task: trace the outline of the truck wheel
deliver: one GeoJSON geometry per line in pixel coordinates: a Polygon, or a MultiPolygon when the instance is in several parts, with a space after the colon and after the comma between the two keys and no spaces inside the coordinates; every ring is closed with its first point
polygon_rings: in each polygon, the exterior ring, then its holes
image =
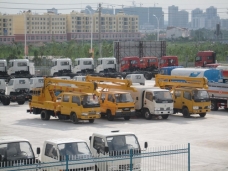
{"type": "Polygon", "coordinates": [[[147,108],[144,112],[144,115],[145,119],[150,120],[152,119],[152,116],[148,109],[147,108]]]}
{"type": "Polygon", "coordinates": [[[114,116],[112,115],[110,110],[108,110],[107,113],[107,118],[109,121],[113,121],[114,120],[114,116]]]}
{"type": "Polygon", "coordinates": [[[198,115],[200,115],[200,117],[205,117],[206,115],[206,113],[202,113],[198,115]]]}
{"type": "Polygon", "coordinates": [[[151,77],[149,73],[145,73],[144,77],[145,77],[146,80],[151,80],[151,77]]]}
{"type": "Polygon", "coordinates": [[[90,119],[89,122],[90,123],[94,123],[94,119],[90,119]]]}
{"type": "Polygon", "coordinates": [[[42,110],[40,116],[41,114],[41,119],[44,120],[49,120],[50,119],[50,115],[49,115],[47,110],[42,110]]]}
{"type": "Polygon", "coordinates": [[[131,117],[129,116],[124,116],[125,121],[126,120],[130,120],[131,117]]]}
{"type": "Polygon", "coordinates": [[[10,103],[10,99],[5,97],[2,98],[2,103],[4,106],[8,106],[10,103]]]}
{"type": "Polygon", "coordinates": [[[189,118],[190,116],[190,114],[188,108],[184,107],[182,110],[183,115],[185,118],[189,118]]]}
{"type": "Polygon", "coordinates": [[[218,110],[217,101],[216,100],[212,100],[211,103],[211,110],[213,111],[217,111],[218,110]]]}
{"type": "Polygon", "coordinates": [[[164,114],[166,115],[161,115],[163,119],[167,119],[169,116],[169,114],[164,114]]]}
{"type": "Polygon", "coordinates": [[[72,113],[74,114],[71,114],[72,121],[75,125],[76,124],[78,123],[78,119],[76,113],[72,113]]]}
{"type": "Polygon", "coordinates": [[[58,76],[58,73],[54,73],[53,76],[56,77],[58,76]]]}
{"type": "Polygon", "coordinates": [[[17,101],[18,105],[23,105],[25,102],[24,98],[23,100],[17,101]]]}

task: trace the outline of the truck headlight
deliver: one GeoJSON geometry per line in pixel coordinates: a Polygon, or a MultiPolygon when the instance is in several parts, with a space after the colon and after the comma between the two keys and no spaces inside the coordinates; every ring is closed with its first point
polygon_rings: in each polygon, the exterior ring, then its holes
{"type": "Polygon", "coordinates": [[[156,108],[153,110],[158,111],[160,110],[160,108],[156,108]]]}
{"type": "Polygon", "coordinates": [[[129,110],[132,112],[135,112],[135,110],[133,109],[129,110]]]}
{"type": "Polygon", "coordinates": [[[98,115],[101,113],[97,112],[95,113],[98,115]]]}
{"type": "Polygon", "coordinates": [[[108,171],[114,171],[118,170],[117,166],[110,166],[108,169],[108,171]]]}
{"type": "Polygon", "coordinates": [[[116,112],[122,112],[122,110],[121,109],[117,109],[116,112]]]}
{"type": "Polygon", "coordinates": [[[193,106],[194,111],[195,110],[198,110],[199,108],[199,106],[193,106]]]}
{"type": "Polygon", "coordinates": [[[88,116],[88,113],[81,113],[82,116],[88,116]]]}

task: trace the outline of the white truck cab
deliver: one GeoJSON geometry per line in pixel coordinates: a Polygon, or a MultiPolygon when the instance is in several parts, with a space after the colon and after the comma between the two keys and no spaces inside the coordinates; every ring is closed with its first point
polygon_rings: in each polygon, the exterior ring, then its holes
{"type": "Polygon", "coordinates": [[[16,95],[22,93],[28,93],[30,89],[30,83],[28,78],[13,78],[15,79],[11,79],[6,87],[6,95],[16,95]]]}
{"type": "Polygon", "coordinates": [[[68,169],[70,170],[95,171],[95,164],[93,160],[91,152],[86,142],[83,140],[71,138],[59,138],[61,139],[56,139],[46,140],[43,145],[43,149],[41,153],[41,163],[61,162],[63,164],[58,164],[58,166],[56,166],[45,168],[46,171],[60,170],[64,170],[66,168],[65,163],[66,165],[66,156],[68,156],[68,169]]]}
{"type": "Polygon", "coordinates": [[[23,74],[23,73],[25,74],[29,74],[33,75],[35,74],[34,63],[29,63],[29,60],[27,59],[12,59],[14,60],[9,60],[8,73],[8,75],[12,75],[23,74]]]}
{"type": "Polygon", "coordinates": [[[71,79],[78,81],[86,81],[86,76],[75,76],[71,79]]]}
{"type": "Polygon", "coordinates": [[[43,87],[44,83],[44,78],[42,77],[33,77],[35,78],[30,78],[30,91],[31,91],[35,88],[39,88],[43,87]]]}
{"type": "Polygon", "coordinates": [[[73,73],[93,73],[94,71],[94,63],[93,58],[77,58],[76,60],[75,58],[74,64],[73,73]]]}
{"type": "Polygon", "coordinates": [[[5,80],[4,79],[0,79],[0,95],[5,95],[6,85],[5,80]]]}
{"type": "Polygon", "coordinates": [[[98,58],[97,60],[96,73],[111,72],[116,72],[116,58],[114,57],[111,57],[107,58],[98,58]]]}
{"type": "Polygon", "coordinates": [[[7,61],[5,60],[0,60],[0,74],[6,74],[7,72],[7,61]]]}
{"type": "Polygon", "coordinates": [[[172,96],[169,90],[161,89],[156,87],[135,85],[136,86],[131,86],[134,87],[137,91],[135,92],[131,91],[131,94],[135,102],[135,106],[136,112],[137,112],[145,116],[146,119],[148,120],[152,119],[152,116],[162,116],[163,119],[167,119],[171,113],[172,115],[173,113],[173,101],[172,96]]]}
{"type": "Polygon", "coordinates": [[[60,73],[71,73],[72,71],[71,72],[72,68],[72,62],[70,58],[61,58],[59,59],[52,59],[51,72],[51,76],[58,76],[62,74],[60,73]]]}
{"type": "MultiPolygon", "coordinates": [[[[60,76],[58,77],[53,77],[53,78],[65,80],[69,80],[72,78],[69,76],[60,76]]],[[[59,83],[60,86],[64,86],[71,87],[72,85],[71,84],[63,83],[59,83]]]]}
{"type": "MultiPolygon", "coordinates": [[[[89,137],[90,143],[90,148],[92,153],[94,157],[99,157],[103,158],[108,157],[108,161],[102,158],[103,162],[97,162],[96,165],[96,169],[97,167],[100,171],[119,170],[130,170],[130,163],[129,159],[117,160],[115,160],[117,156],[120,157],[123,155],[130,154],[130,150],[132,149],[134,154],[140,154],[141,152],[141,148],[137,138],[135,134],[130,132],[110,131],[111,132],[106,131],[106,132],[97,133],[93,133],[93,135],[89,137]]],[[[140,171],[141,169],[141,159],[139,158],[134,158],[132,162],[133,164],[133,168],[132,170],[136,171],[140,171]]],[[[144,147],[147,148],[147,143],[146,141],[144,147]]]]}
{"type": "MultiPolygon", "coordinates": [[[[3,171],[4,170],[17,170],[16,166],[17,166],[21,166],[17,169],[27,170],[26,167],[28,167],[31,169],[28,169],[33,171],[37,170],[35,169],[37,161],[34,154],[32,147],[29,141],[26,139],[20,137],[12,136],[4,136],[0,137],[0,170],[4,167],[3,171]],[[15,167],[12,168],[12,166],[15,166],[15,167]],[[11,168],[7,168],[7,167],[11,167],[11,168]],[[34,169],[32,169],[33,167],[34,167],[34,169]]],[[[41,153],[40,152],[40,150],[38,147],[37,149],[37,154],[41,153]]]]}
{"type": "Polygon", "coordinates": [[[139,83],[141,85],[145,85],[145,78],[143,74],[129,74],[124,78],[127,79],[131,80],[133,84],[135,83],[139,83]]]}

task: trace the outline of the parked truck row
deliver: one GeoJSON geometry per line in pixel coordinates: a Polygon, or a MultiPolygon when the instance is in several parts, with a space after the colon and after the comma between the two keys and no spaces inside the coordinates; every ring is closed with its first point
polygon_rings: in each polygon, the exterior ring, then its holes
{"type": "MultiPolygon", "coordinates": [[[[129,170],[130,166],[130,160],[128,159],[115,160],[116,156],[117,157],[125,156],[126,154],[130,154],[130,150],[133,150],[133,154],[141,155],[142,151],[137,136],[133,133],[129,132],[113,131],[108,131],[104,132],[94,133],[89,137],[89,147],[85,140],[73,138],[60,138],[52,139],[44,141],[42,149],[42,152],[39,146],[36,151],[36,154],[40,155],[40,159],[36,157],[31,144],[28,140],[20,137],[10,136],[0,137],[0,168],[4,168],[4,170],[17,170],[17,165],[21,169],[31,168],[29,170],[35,170],[39,169],[48,171],[49,170],[64,170],[66,167],[66,162],[67,160],[69,170],[105,171],[113,170],[117,170],[120,168],[129,170]],[[108,157],[112,157],[112,163],[104,159],[108,157]],[[57,165],[53,163],[58,162],[57,165]]],[[[141,159],[140,158],[132,160],[132,165],[133,169],[137,171],[141,170],[141,159]]],[[[147,142],[144,143],[144,148],[147,148],[147,142]]]]}

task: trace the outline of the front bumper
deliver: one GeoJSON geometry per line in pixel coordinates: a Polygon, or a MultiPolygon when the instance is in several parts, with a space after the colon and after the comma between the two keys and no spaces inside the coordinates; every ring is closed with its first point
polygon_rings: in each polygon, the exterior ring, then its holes
{"type": "Polygon", "coordinates": [[[130,116],[131,117],[136,116],[136,112],[135,111],[133,112],[129,111],[127,112],[117,112],[115,113],[115,117],[119,117],[122,118],[120,117],[130,116]]]}
{"type": "Polygon", "coordinates": [[[151,114],[158,115],[162,115],[173,114],[173,110],[162,110],[164,111],[159,110],[155,110],[154,113],[151,114]]]}
{"type": "Polygon", "coordinates": [[[84,115],[86,116],[82,115],[81,115],[79,119],[83,120],[94,119],[98,119],[102,116],[99,114],[95,114],[93,115],[84,115]]]}
{"type": "Polygon", "coordinates": [[[196,109],[192,111],[192,114],[197,114],[206,113],[211,111],[211,109],[197,109],[196,111],[196,109]]]}

